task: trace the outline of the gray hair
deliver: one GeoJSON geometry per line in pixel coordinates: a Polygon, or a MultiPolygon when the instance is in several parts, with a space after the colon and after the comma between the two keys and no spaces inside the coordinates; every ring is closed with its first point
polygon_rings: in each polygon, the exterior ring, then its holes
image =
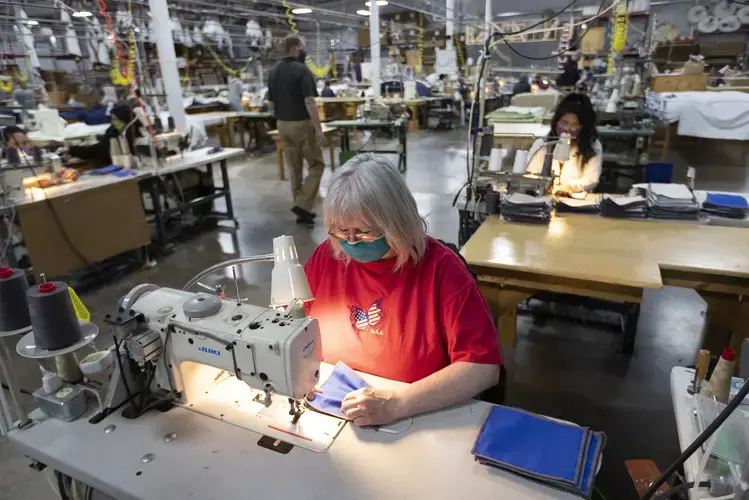
{"type": "MultiPolygon", "coordinates": [[[[370,154],[361,154],[352,158],[336,171],[330,184],[324,204],[325,227],[329,232],[333,226],[339,226],[344,220],[353,218],[358,219],[375,229],[382,231],[388,243],[395,253],[397,258],[395,270],[401,269],[410,259],[415,264],[425,253],[427,224],[425,219],[420,215],[414,198],[402,178],[390,162],[384,158],[370,154]]],[[[338,239],[331,236],[330,239],[337,258],[346,258],[338,239]]]]}

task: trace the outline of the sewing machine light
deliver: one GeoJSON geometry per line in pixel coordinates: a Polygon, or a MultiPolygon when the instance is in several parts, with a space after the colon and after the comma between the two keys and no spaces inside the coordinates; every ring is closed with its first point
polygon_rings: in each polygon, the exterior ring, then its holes
{"type": "Polygon", "coordinates": [[[308,301],[313,299],[311,291],[303,268],[299,261],[297,250],[292,236],[284,235],[273,239],[274,253],[274,267],[272,272],[271,295],[271,306],[276,307],[289,305],[296,301],[308,301]]]}

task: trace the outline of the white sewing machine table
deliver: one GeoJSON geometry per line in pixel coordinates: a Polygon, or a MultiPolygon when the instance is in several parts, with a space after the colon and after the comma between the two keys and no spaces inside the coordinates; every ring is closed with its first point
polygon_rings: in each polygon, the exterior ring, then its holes
{"type": "MultiPolygon", "coordinates": [[[[86,416],[69,423],[47,416],[37,409],[30,415],[37,423],[29,429],[10,431],[9,438],[24,454],[91,486],[119,500],[220,499],[305,499],[312,500],[501,498],[514,499],[575,499],[579,497],[553,490],[505,472],[476,463],[470,451],[489,404],[472,400],[463,404],[414,418],[412,426],[401,434],[389,434],[347,424],[328,451],[317,453],[295,447],[286,455],[257,446],[258,434],[179,407],[164,413],[151,411],[137,420],[126,420],[119,410],[97,424],[90,424],[86,416]],[[145,464],[142,458],[153,453],[153,459],[145,464]],[[166,442],[164,437],[176,433],[176,439],[166,442]],[[105,433],[104,428],[116,425],[115,431],[105,433]]],[[[401,383],[361,374],[369,383],[379,388],[395,388],[401,383]]],[[[323,381],[333,368],[323,363],[321,369],[323,381]]]]}

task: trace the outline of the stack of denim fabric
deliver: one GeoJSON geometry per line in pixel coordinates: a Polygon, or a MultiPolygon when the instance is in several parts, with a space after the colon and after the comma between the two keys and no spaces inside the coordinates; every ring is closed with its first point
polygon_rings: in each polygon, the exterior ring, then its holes
{"type": "Polygon", "coordinates": [[[647,189],[647,201],[650,215],[655,218],[662,219],[685,220],[698,220],[700,208],[691,190],[685,184],[649,183],[647,189]]]}
{"type": "Polygon", "coordinates": [[[548,197],[542,197],[540,198],[520,193],[514,193],[502,199],[500,212],[504,219],[510,222],[520,222],[542,224],[548,224],[551,217],[552,203],[552,199],[548,197]]]}
{"type": "Polygon", "coordinates": [[[625,218],[646,218],[648,215],[648,209],[647,200],[641,196],[615,196],[603,195],[600,204],[601,214],[606,217],[625,218]]]}

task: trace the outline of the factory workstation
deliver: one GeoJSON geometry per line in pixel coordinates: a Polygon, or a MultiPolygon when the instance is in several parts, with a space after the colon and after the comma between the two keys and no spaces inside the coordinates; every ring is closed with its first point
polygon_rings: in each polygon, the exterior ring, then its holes
{"type": "Polygon", "coordinates": [[[749,0],[0,0],[0,500],[194,500],[198,499],[423,500],[448,499],[749,500],[749,0]]]}

